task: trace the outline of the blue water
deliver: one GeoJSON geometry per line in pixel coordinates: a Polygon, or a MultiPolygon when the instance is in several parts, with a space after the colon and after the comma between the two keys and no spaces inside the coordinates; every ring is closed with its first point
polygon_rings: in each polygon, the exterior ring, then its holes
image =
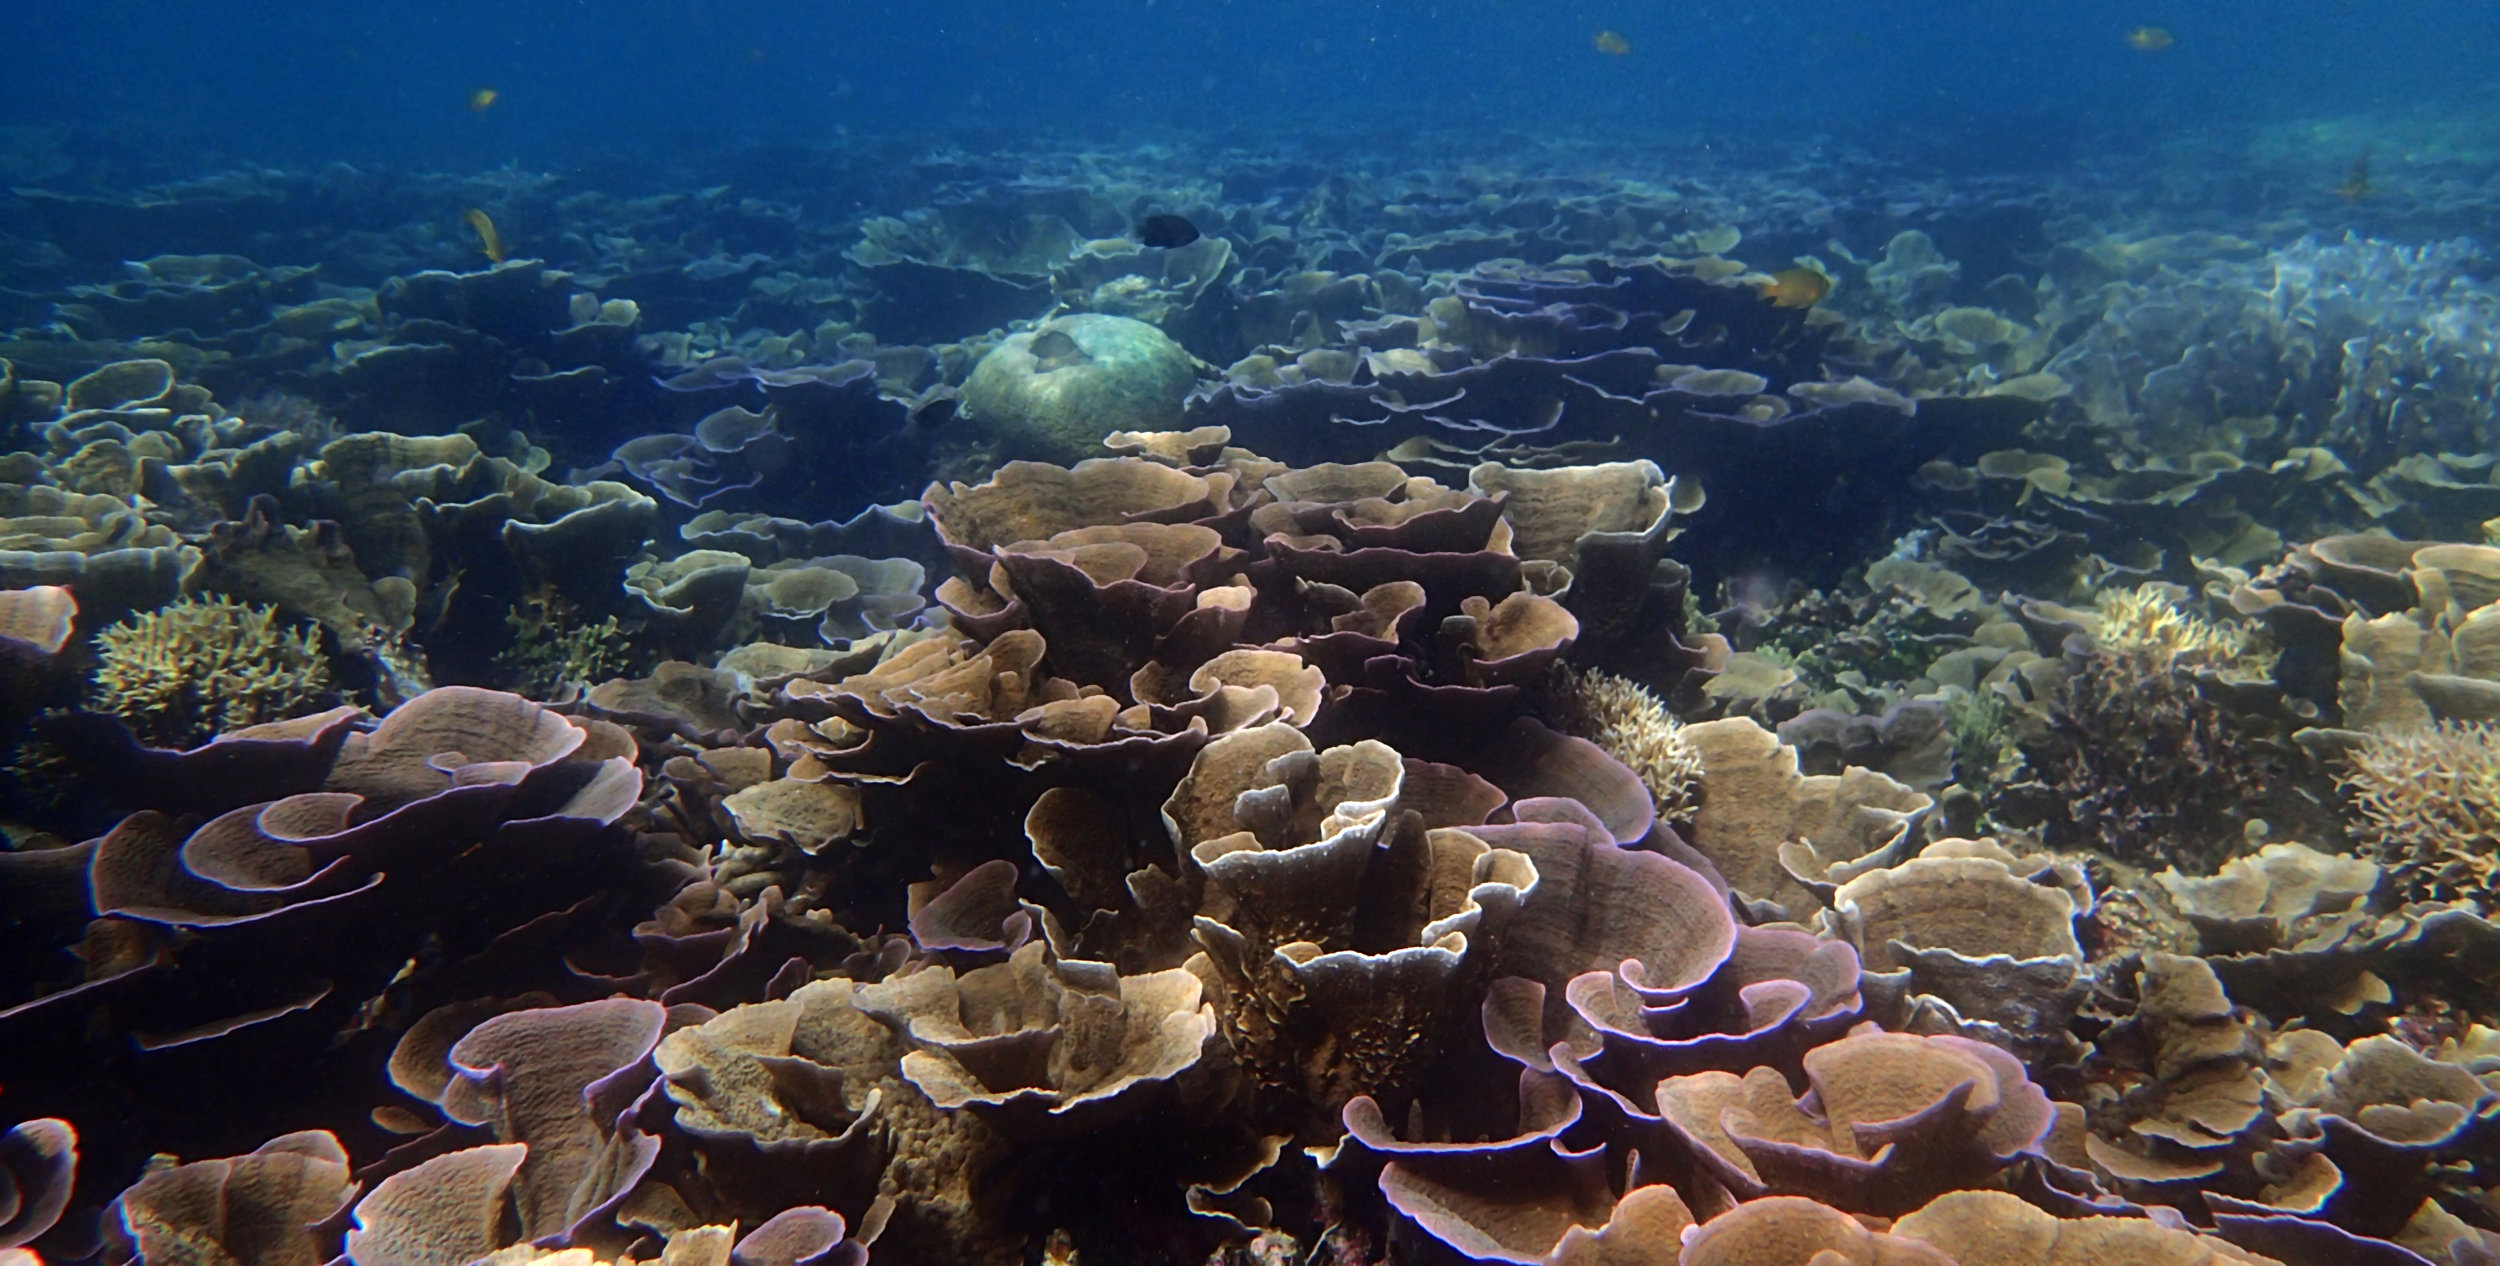
{"type": "Polygon", "coordinates": [[[73,128],[91,155],[171,149],[199,160],[319,161],[469,168],[512,162],[557,169],[580,158],[866,133],[1107,136],[1163,127],[1240,137],[1417,132],[1569,134],[1619,143],[1906,135],[1940,160],[1993,165],[2055,160],[2077,148],[2140,149],[2179,134],[2367,112],[2437,118],[2487,107],[2489,53],[2500,46],[2500,4],[2132,0],[2075,4],[1948,0],[1913,3],[1535,3],[1528,0],[1416,0],[1363,4],[1210,0],[1083,0],[1074,4],[951,0],[896,5],[754,0],[255,5],[127,0],[15,6],[9,74],[0,77],[0,122],[73,128]],[[2176,44],[2154,53],[2132,48],[2126,34],[2148,24],[2168,29],[2176,44]],[[1620,31],[1632,51],[1609,57],[1592,46],[1598,30],[1620,31]],[[492,109],[471,113],[466,99],[483,86],[500,94],[492,109]]]}

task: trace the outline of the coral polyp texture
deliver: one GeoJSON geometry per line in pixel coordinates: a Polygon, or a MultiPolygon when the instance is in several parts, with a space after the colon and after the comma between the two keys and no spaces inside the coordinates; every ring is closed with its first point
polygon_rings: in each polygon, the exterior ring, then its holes
{"type": "Polygon", "coordinates": [[[2285,215],[2262,241],[2181,227],[2092,183],[1898,190],[1846,163],[1771,175],[1713,162],[1602,175],[1561,147],[1461,167],[1337,147],[1287,163],[1182,143],[1138,152],[799,149],[665,197],[623,196],[576,176],[250,172],[119,195],[16,190],[0,224],[0,577],[0,1263],[713,1264],[1382,1263],[2479,1266],[2500,1252],[2500,570],[2486,258],[2383,199],[2384,240],[2285,215]],[[514,251],[484,266],[410,205],[476,207],[514,251]],[[108,222],[160,249],[99,247],[108,222]]]}
{"type": "Polygon", "coordinates": [[[2427,727],[2371,731],[2349,754],[2345,784],[2359,818],[2353,834],[2385,864],[2398,870],[2421,895],[2442,899],[2488,896],[2500,871],[2500,731],[2490,724],[2443,721],[2427,727]]]}
{"type": "Polygon", "coordinates": [[[138,614],[97,633],[92,709],[122,718],[140,738],[166,746],[186,746],[216,735],[311,710],[329,685],[329,667],[307,628],[287,629],[272,606],[249,606],[220,597],[207,600],[182,599],[160,610],[138,614]]]}

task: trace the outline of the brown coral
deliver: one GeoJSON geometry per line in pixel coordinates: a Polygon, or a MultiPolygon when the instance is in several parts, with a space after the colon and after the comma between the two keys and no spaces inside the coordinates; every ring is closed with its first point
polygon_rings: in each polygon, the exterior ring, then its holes
{"type": "Polygon", "coordinates": [[[2066,673],[2053,692],[2046,731],[2022,743],[2024,756],[2045,791],[2033,802],[2052,843],[2101,849],[2129,860],[2174,860],[2207,872],[2235,849],[2247,823],[2259,817],[2292,772],[2283,752],[2238,725],[2207,682],[2242,675],[2264,661],[2245,639],[2179,611],[2161,591],[2148,588],[2110,599],[2093,638],[2068,640],[2066,673]]]}

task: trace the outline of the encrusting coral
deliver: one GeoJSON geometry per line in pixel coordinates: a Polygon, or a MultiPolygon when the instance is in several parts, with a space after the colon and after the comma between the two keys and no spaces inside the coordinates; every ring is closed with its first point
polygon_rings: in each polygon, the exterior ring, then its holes
{"type": "Polygon", "coordinates": [[[2349,765],[2343,781],[2357,815],[2352,833],[2386,865],[2409,897],[2434,900],[2470,899],[2486,904],[2493,899],[2495,875],[2500,875],[2500,726],[2442,721],[2426,728],[2370,728],[2348,754],[2349,765]]]}
{"type": "Polygon", "coordinates": [[[217,733],[298,715],[318,702],[330,685],[328,666],[309,628],[289,629],[274,607],[243,604],[220,596],[203,600],[187,598],[156,611],[141,613],[99,632],[92,708],[122,718],[140,737],[159,746],[186,747],[217,733]]]}

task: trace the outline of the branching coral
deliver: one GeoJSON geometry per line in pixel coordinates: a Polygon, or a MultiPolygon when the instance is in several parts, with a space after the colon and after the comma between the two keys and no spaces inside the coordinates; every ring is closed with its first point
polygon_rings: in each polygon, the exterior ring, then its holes
{"type": "Polygon", "coordinates": [[[1701,759],[1682,736],[1682,727],[1657,697],[1635,682],[1601,670],[1575,671],[1566,668],[1557,671],[1552,688],[1555,719],[1564,732],[1586,738],[1637,773],[1657,803],[1660,818],[1673,821],[1688,817],[1698,804],[1701,759]]]}
{"type": "Polygon", "coordinates": [[[535,601],[515,606],[505,618],[513,640],[496,658],[497,663],[520,675],[522,688],[536,694],[551,694],[570,682],[587,686],[632,673],[635,648],[613,614],[591,622],[572,601],[550,588],[535,601]]]}
{"type": "Polygon", "coordinates": [[[2181,612],[2155,587],[2106,598],[2094,637],[2069,641],[2066,674],[2054,693],[2046,732],[2024,743],[2025,758],[2053,796],[2041,803],[2052,838],[2101,847],[2120,857],[2167,857],[2204,871],[2226,856],[2275,786],[2284,782],[2282,760],[2255,735],[2235,731],[2230,716],[2201,682],[2218,674],[2238,675],[2264,659],[2240,636],[2181,612]]]}
{"type": "Polygon", "coordinates": [[[2427,728],[2370,729],[2350,756],[2343,782],[2357,816],[2353,833],[2385,862],[2409,897],[2438,900],[2466,898],[2489,902],[2500,867],[2500,726],[2441,722],[2427,728]]]}
{"type": "Polygon", "coordinates": [[[2103,592],[2096,605],[2099,619],[2093,638],[2098,648],[2109,655],[2165,661],[2178,668],[2230,671],[2249,676],[2263,676],[2272,670],[2274,655],[2248,626],[2220,624],[2181,608],[2163,585],[2145,585],[2132,589],[2103,592]]]}
{"type": "Polygon", "coordinates": [[[2011,708],[2002,694],[1991,690],[1956,693],[1946,705],[1956,775],[1966,784],[1992,787],[2018,759],[2018,746],[2011,708]]]}
{"type": "Polygon", "coordinates": [[[220,596],[204,600],[186,598],[160,610],[137,615],[100,632],[92,708],[121,717],[141,738],[161,746],[188,746],[226,730],[286,718],[310,709],[329,687],[329,669],[310,629],[288,629],[273,607],[242,604],[220,596]]]}

